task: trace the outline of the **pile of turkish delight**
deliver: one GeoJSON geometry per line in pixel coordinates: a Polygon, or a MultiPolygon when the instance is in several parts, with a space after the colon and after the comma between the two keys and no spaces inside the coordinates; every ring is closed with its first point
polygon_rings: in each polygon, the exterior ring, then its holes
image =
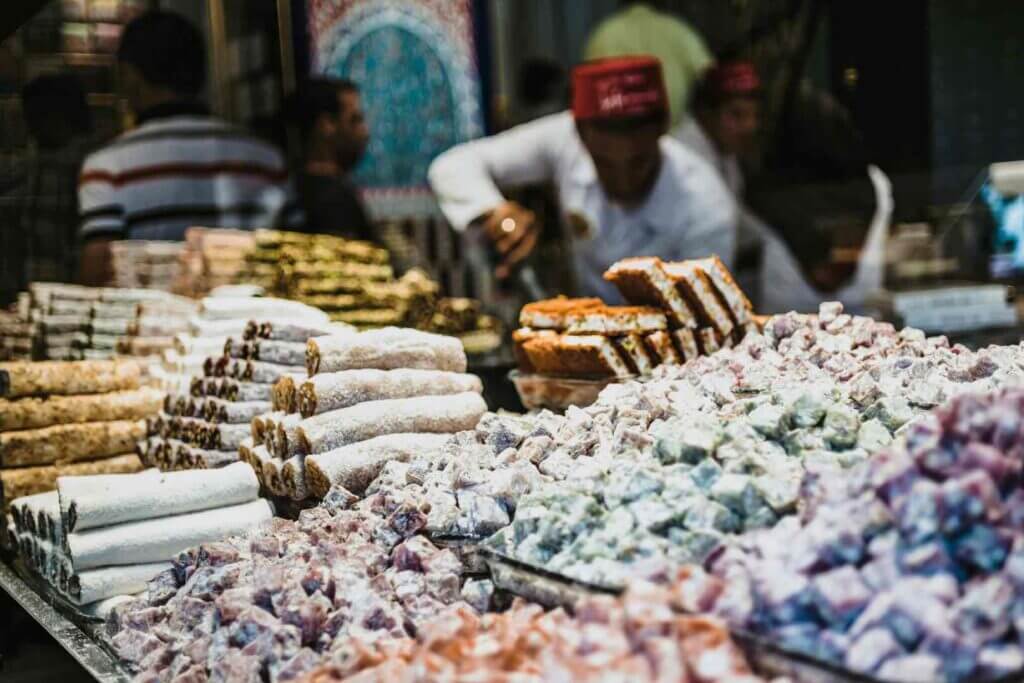
{"type": "Polygon", "coordinates": [[[964,395],[917,422],[907,431],[906,439],[841,478],[827,471],[809,490],[812,502],[803,518],[788,518],[771,530],[745,536],[738,547],[729,548],[711,563],[711,576],[695,568],[682,583],[692,609],[715,612],[739,627],[755,631],[782,645],[888,681],[977,681],[1024,669],[1024,490],[1021,486],[1024,463],[1024,389],[1011,389],[989,395],[964,395]]]}
{"type": "MultiPolygon", "coordinates": [[[[568,410],[564,418],[543,414],[532,433],[519,428],[520,441],[497,459],[503,463],[533,462],[548,482],[519,499],[513,524],[490,540],[493,547],[520,560],[595,584],[622,585],[628,578],[662,573],[670,563],[701,561],[732,534],[770,526],[797,509],[804,472],[809,468],[854,466],[888,444],[917,418],[947,398],[968,391],[984,391],[1021,382],[1024,353],[1020,347],[993,347],[976,353],[908,328],[898,333],[891,325],[842,314],[839,305],[823,305],[818,316],[788,314],[770,319],[763,335],[749,335],[738,347],[656,374],[650,381],[609,386],[592,407],[568,410]]],[[[457,466],[456,490],[481,475],[466,476],[467,466],[457,466]]]]}
{"type": "Polygon", "coordinates": [[[365,498],[356,509],[336,510],[320,507],[301,512],[298,522],[276,519],[252,535],[202,545],[180,555],[169,569],[151,582],[144,597],[113,609],[106,624],[116,653],[139,675],[139,680],[285,681],[294,679],[317,666],[348,657],[359,642],[364,649],[375,650],[377,641],[405,638],[445,608],[465,598],[477,609],[487,609],[493,588],[485,581],[461,582],[461,562],[451,551],[439,549],[418,533],[425,521],[424,505],[414,498],[377,495],[365,498]]]}
{"type": "Polygon", "coordinates": [[[361,653],[310,673],[303,683],[331,683],[348,680],[369,683],[400,681],[514,681],[525,683],[548,681],[685,681],[755,683],[764,680],[753,674],[742,651],[733,643],[724,624],[712,618],[680,615],[672,609],[670,591],[641,583],[621,598],[603,597],[591,598],[577,606],[574,617],[561,610],[546,612],[538,606],[518,601],[506,613],[479,615],[465,606],[454,606],[420,628],[415,641],[393,641],[377,652],[366,652],[354,644],[352,651],[361,653]]]}

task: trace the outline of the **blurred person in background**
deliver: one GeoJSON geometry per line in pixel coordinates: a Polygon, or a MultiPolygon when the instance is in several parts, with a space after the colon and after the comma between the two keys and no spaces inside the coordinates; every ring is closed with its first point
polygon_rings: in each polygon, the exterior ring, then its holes
{"type": "Polygon", "coordinates": [[[894,208],[892,186],[888,177],[871,159],[867,146],[848,111],[832,96],[803,83],[782,115],[781,134],[765,163],[772,171],[751,179],[747,188],[747,217],[754,217],[763,241],[758,310],[764,313],[815,310],[820,302],[827,300],[842,302],[848,313],[863,313],[871,296],[883,287],[886,245],[894,208]],[[841,250],[851,254],[837,258],[841,250]]]}
{"type": "Polygon", "coordinates": [[[43,75],[25,84],[21,94],[22,109],[28,134],[33,144],[24,172],[18,179],[18,185],[3,198],[5,218],[0,229],[0,269],[2,281],[0,297],[7,304],[32,281],[70,282],[74,279],[77,266],[77,175],[88,148],[92,143],[92,118],[81,83],[73,75],[43,75]]]}
{"type": "Polygon", "coordinates": [[[349,238],[373,240],[375,236],[372,223],[350,175],[365,153],[369,140],[369,129],[362,106],[358,87],[348,79],[314,78],[302,84],[286,103],[285,112],[286,121],[297,128],[301,143],[300,169],[297,175],[299,198],[306,217],[306,231],[326,233],[349,238]]]}
{"type": "Polygon", "coordinates": [[[719,64],[708,69],[693,88],[689,116],[672,132],[673,136],[715,168],[732,194],[740,209],[737,237],[736,276],[744,290],[756,299],[762,228],[744,205],[745,182],[741,160],[749,159],[755,149],[761,125],[761,107],[762,85],[755,67],[751,62],[735,61],[719,64]]]}
{"type": "Polygon", "coordinates": [[[288,179],[288,168],[280,150],[211,115],[200,97],[206,78],[205,45],[201,33],[183,17],[167,11],[149,11],[136,18],[125,27],[117,53],[120,87],[138,126],[86,158],[79,180],[80,235],[83,241],[80,278],[84,284],[100,284],[110,280],[110,241],[119,239],[182,240],[188,227],[201,226],[245,229],[297,227],[303,219],[288,179]]]}
{"type": "Polygon", "coordinates": [[[634,0],[622,0],[622,9],[599,24],[587,41],[584,52],[584,60],[633,55],[653,55],[661,61],[671,114],[670,127],[674,129],[684,120],[692,87],[701,75],[715,61],[699,33],[684,21],[659,9],[659,3],[634,0]]]}
{"type": "Polygon", "coordinates": [[[577,280],[583,293],[618,300],[616,291],[602,276],[612,263],[629,256],[654,255],[671,260],[700,257],[715,253],[731,264],[735,243],[736,206],[723,182],[709,165],[668,135],[668,104],[658,59],[649,56],[601,60],[581,65],[573,71],[572,110],[545,117],[494,136],[459,145],[439,156],[430,167],[429,179],[445,215],[456,230],[479,227],[494,246],[499,261],[494,272],[499,279],[509,277],[536,246],[540,229],[534,214],[517,203],[506,200],[499,188],[546,182],[554,184],[564,221],[568,227],[577,280]]]}

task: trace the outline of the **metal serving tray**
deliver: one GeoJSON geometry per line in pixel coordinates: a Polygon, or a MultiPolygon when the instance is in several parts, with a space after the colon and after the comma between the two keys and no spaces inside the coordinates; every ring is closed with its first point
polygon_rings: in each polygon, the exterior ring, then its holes
{"type": "Polygon", "coordinates": [[[117,658],[103,643],[103,621],[84,614],[58,595],[38,578],[28,574],[27,570],[17,571],[10,565],[0,563],[0,587],[5,591],[34,619],[99,683],[127,683],[132,678],[129,672],[121,666],[117,658]]]}

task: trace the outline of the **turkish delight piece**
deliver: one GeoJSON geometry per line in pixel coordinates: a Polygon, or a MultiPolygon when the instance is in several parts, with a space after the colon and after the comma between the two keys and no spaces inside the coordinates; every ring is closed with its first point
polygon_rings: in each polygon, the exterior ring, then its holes
{"type": "Polygon", "coordinates": [[[655,451],[664,464],[683,462],[695,464],[712,455],[722,439],[722,430],[720,424],[712,418],[701,416],[696,418],[674,420],[663,423],[655,434],[655,451]]]}
{"type": "Polygon", "coordinates": [[[898,558],[899,565],[904,572],[922,576],[929,576],[939,574],[946,574],[956,570],[956,566],[944,543],[938,541],[934,541],[916,546],[909,547],[900,552],[898,558]]]}
{"type": "Polygon", "coordinates": [[[832,626],[844,626],[852,622],[867,605],[872,597],[872,592],[862,579],[859,573],[854,567],[848,565],[815,576],[812,580],[814,605],[824,620],[832,626]]]}
{"type": "Polygon", "coordinates": [[[978,442],[971,442],[960,451],[959,466],[962,472],[968,472],[979,469],[984,470],[998,486],[1003,486],[1009,482],[1018,480],[1022,471],[1022,460],[1008,458],[992,446],[978,442]]]}
{"type": "Polygon", "coordinates": [[[159,606],[164,604],[176,594],[178,588],[177,575],[174,569],[170,568],[153,578],[147,585],[147,598],[150,605],[155,606],[159,606]]]}
{"type": "Polygon", "coordinates": [[[857,444],[860,425],[860,418],[858,412],[847,406],[837,404],[830,407],[826,412],[824,424],[826,442],[834,448],[841,449],[852,448],[857,444]]]}
{"type": "Polygon", "coordinates": [[[868,476],[871,484],[880,499],[892,506],[896,506],[900,499],[908,493],[921,475],[914,461],[904,454],[892,452],[885,452],[874,458],[870,463],[868,476]]]}
{"type": "Polygon", "coordinates": [[[669,553],[674,560],[682,564],[702,564],[717,549],[722,545],[725,539],[723,535],[710,529],[695,529],[687,530],[675,528],[669,530],[668,536],[671,546],[669,553]]]}
{"type": "Polygon", "coordinates": [[[714,530],[722,532],[737,532],[740,527],[740,521],[736,515],[723,505],[710,500],[705,503],[695,504],[686,511],[685,522],[686,526],[691,529],[697,529],[714,530]]]}
{"type": "Polygon", "coordinates": [[[763,404],[752,411],[748,416],[749,421],[752,427],[759,433],[765,437],[772,439],[779,439],[787,429],[784,412],[781,407],[770,404],[763,404]]]}
{"type": "Polygon", "coordinates": [[[771,562],[767,562],[758,569],[754,577],[756,589],[760,599],[761,608],[772,623],[781,625],[810,620],[813,615],[810,584],[807,578],[800,574],[788,571],[784,567],[775,565],[771,562]]]}
{"type": "Polygon", "coordinates": [[[941,659],[931,655],[909,655],[901,657],[892,658],[883,663],[877,673],[878,678],[888,681],[897,681],[901,683],[932,683],[943,679],[943,669],[941,659]]]}
{"type": "Polygon", "coordinates": [[[753,485],[760,497],[778,514],[783,514],[794,509],[799,499],[800,489],[800,478],[773,473],[769,473],[753,478],[753,485]]]}
{"type": "Polygon", "coordinates": [[[976,674],[979,678],[993,679],[1014,673],[1024,669],[1024,650],[1017,644],[1004,643],[988,645],[982,648],[978,654],[976,674]]]}
{"type": "Polygon", "coordinates": [[[876,419],[868,419],[861,424],[857,434],[856,446],[869,452],[873,453],[889,445],[892,441],[892,435],[882,422],[876,419]]]}
{"type": "Polygon", "coordinates": [[[876,672],[883,663],[891,658],[901,656],[905,654],[904,650],[888,629],[881,627],[877,627],[864,632],[854,640],[844,659],[845,666],[854,671],[870,674],[876,672]]]}
{"type": "Polygon", "coordinates": [[[946,534],[956,534],[966,529],[968,525],[978,520],[996,521],[1000,513],[1001,501],[999,492],[995,484],[987,473],[979,470],[967,473],[959,477],[947,480],[942,485],[942,531],[946,534]]]}
{"type": "Polygon", "coordinates": [[[937,536],[941,530],[943,516],[942,507],[942,490],[938,485],[928,479],[918,479],[911,487],[907,495],[902,498],[896,506],[895,517],[898,527],[906,540],[911,543],[922,543],[937,536]]]}
{"type": "Polygon", "coordinates": [[[753,485],[750,477],[742,474],[725,473],[715,481],[709,492],[710,497],[739,515],[745,515],[752,514],[765,505],[753,485]]]}
{"type": "Polygon", "coordinates": [[[850,630],[850,635],[856,638],[869,630],[880,627],[887,628],[906,649],[915,648],[924,635],[929,624],[939,624],[946,623],[946,608],[941,601],[931,595],[911,594],[890,590],[876,595],[853,624],[850,630]]]}
{"type": "Polygon", "coordinates": [[[462,588],[460,595],[461,599],[472,607],[481,615],[489,611],[495,592],[495,585],[488,579],[471,579],[466,580],[462,588]]]}
{"type": "Polygon", "coordinates": [[[991,572],[1001,568],[1009,552],[1013,537],[1008,532],[983,524],[975,524],[966,532],[957,537],[953,543],[953,554],[957,560],[971,568],[985,572],[991,572]]]}
{"type": "Polygon", "coordinates": [[[971,583],[960,600],[954,604],[952,612],[952,622],[958,632],[972,637],[982,642],[994,641],[1002,637],[1011,627],[1011,611],[1006,607],[1014,601],[1014,587],[1004,576],[994,575],[971,583]]]}

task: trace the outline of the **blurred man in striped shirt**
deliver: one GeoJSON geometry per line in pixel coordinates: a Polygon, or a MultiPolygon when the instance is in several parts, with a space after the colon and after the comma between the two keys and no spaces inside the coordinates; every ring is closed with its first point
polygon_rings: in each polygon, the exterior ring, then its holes
{"type": "Polygon", "coordinates": [[[211,115],[200,98],[206,71],[203,37],[187,20],[173,13],[152,10],[126,26],[118,52],[121,87],[138,125],[86,159],[79,180],[80,235],[83,240],[80,277],[85,284],[100,284],[109,278],[109,241],[120,239],[183,240],[186,228],[197,225],[244,229],[297,227],[303,222],[282,154],[276,148],[211,115]]]}

